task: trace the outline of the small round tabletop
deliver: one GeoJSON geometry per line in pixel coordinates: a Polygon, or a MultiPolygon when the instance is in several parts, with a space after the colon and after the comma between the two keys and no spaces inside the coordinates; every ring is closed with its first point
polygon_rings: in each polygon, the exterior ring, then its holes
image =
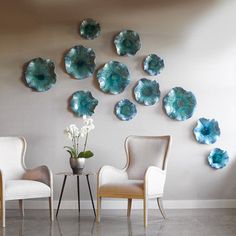
{"type": "Polygon", "coordinates": [[[71,172],[61,172],[55,174],[57,175],[72,176],[83,176],[92,175],[96,175],[96,173],[94,172],[88,171],[84,171],[84,172],[76,174],[74,174],[71,172]]]}

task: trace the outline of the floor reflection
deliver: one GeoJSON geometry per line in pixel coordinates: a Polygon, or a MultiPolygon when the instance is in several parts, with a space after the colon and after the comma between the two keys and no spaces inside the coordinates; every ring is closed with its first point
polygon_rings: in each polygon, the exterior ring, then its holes
{"type": "Polygon", "coordinates": [[[27,211],[24,219],[20,216],[18,211],[12,211],[7,215],[6,222],[6,229],[0,229],[0,235],[5,236],[76,236],[80,235],[85,236],[89,235],[100,236],[113,236],[120,235],[124,236],[127,235],[131,236],[140,235],[158,235],[163,230],[165,223],[162,219],[150,217],[150,223],[152,226],[146,230],[144,229],[142,219],[142,212],[135,213],[129,218],[127,218],[125,212],[121,211],[108,212],[104,211],[102,215],[101,222],[97,224],[91,212],[86,211],[81,213],[81,216],[78,216],[78,212],[73,210],[71,211],[63,210],[58,218],[51,224],[47,211],[39,210],[27,211]]]}
{"type": "Polygon", "coordinates": [[[97,224],[91,211],[82,211],[79,218],[77,210],[62,210],[57,220],[52,223],[50,223],[48,211],[42,210],[33,210],[27,211],[24,218],[21,217],[19,211],[7,211],[6,224],[6,228],[4,229],[0,228],[0,236],[85,236],[154,236],[177,236],[175,235],[207,236],[211,235],[218,236],[236,236],[236,209],[203,209],[199,210],[167,210],[168,220],[163,220],[159,212],[155,210],[149,210],[148,227],[146,230],[143,226],[143,215],[141,210],[133,210],[130,218],[127,218],[125,211],[119,210],[107,210],[102,211],[101,222],[97,224]]]}

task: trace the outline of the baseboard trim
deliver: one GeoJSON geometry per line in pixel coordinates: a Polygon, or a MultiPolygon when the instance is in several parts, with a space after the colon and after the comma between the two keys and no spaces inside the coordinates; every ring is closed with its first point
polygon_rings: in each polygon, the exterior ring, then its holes
{"type": "MultiPolygon", "coordinates": [[[[236,199],[220,199],[216,200],[164,200],[163,203],[165,209],[196,209],[219,208],[236,208],[236,199]]],[[[127,209],[127,200],[110,200],[104,199],[102,202],[102,209],[127,209]]],[[[25,200],[25,209],[48,209],[48,200],[25,200]]],[[[75,200],[65,200],[61,202],[61,209],[77,209],[79,203],[75,200]]],[[[90,200],[81,200],[81,209],[92,209],[91,202],[90,200]]],[[[143,205],[142,200],[134,200],[132,205],[132,209],[142,209],[143,205]]],[[[17,201],[7,201],[7,209],[18,209],[18,205],[17,201]]],[[[148,205],[149,209],[157,209],[157,204],[155,200],[149,200],[148,205]]],[[[58,208],[57,207],[58,201],[54,201],[54,209],[58,208]]],[[[96,201],[93,202],[96,204],[96,201]]]]}

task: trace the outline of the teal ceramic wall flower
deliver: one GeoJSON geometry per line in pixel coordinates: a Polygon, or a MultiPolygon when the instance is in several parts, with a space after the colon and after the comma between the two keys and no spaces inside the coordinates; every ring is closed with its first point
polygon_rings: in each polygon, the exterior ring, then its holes
{"type": "Polygon", "coordinates": [[[70,100],[70,108],[75,115],[81,117],[85,115],[88,116],[92,116],[94,112],[95,107],[98,105],[98,100],[93,97],[90,91],[76,91],[72,96],[70,100]]]}
{"type": "Polygon", "coordinates": [[[157,81],[153,80],[149,80],[145,78],[143,78],[139,80],[137,84],[134,88],[134,92],[135,100],[139,103],[148,106],[153,105],[158,102],[160,98],[160,94],[159,85],[157,81]]]}
{"type": "Polygon", "coordinates": [[[116,48],[117,54],[121,56],[128,55],[135,55],[137,52],[141,47],[140,37],[139,36],[137,32],[130,30],[125,30],[123,31],[122,31],[115,37],[114,42],[116,48]]]}
{"type": "Polygon", "coordinates": [[[223,149],[216,148],[214,149],[213,149],[208,157],[208,161],[209,165],[213,168],[218,169],[225,167],[228,163],[229,161],[229,157],[227,151],[221,150],[223,149]]]}
{"type": "Polygon", "coordinates": [[[90,18],[88,18],[83,20],[80,26],[80,33],[81,37],[86,38],[84,39],[89,39],[91,40],[97,38],[100,34],[101,31],[100,24],[94,20],[90,18]]]}
{"type": "Polygon", "coordinates": [[[171,89],[169,93],[163,98],[163,107],[166,114],[172,119],[180,121],[183,121],[188,119],[191,118],[195,110],[197,102],[195,97],[193,93],[189,91],[187,91],[180,87],[176,87],[172,89],[171,89]]]}
{"type": "Polygon", "coordinates": [[[97,79],[101,90],[106,93],[114,94],[118,94],[124,91],[125,88],[129,85],[130,81],[130,74],[128,69],[126,65],[116,61],[110,61],[104,65],[97,73],[97,79]]]}
{"type": "Polygon", "coordinates": [[[136,116],[137,112],[136,106],[132,102],[127,99],[124,99],[120,101],[115,105],[115,113],[118,118],[123,121],[128,121],[132,119],[136,116]]]}
{"type": "Polygon", "coordinates": [[[200,118],[197,123],[197,125],[194,129],[194,134],[197,141],[198,142],[202,144],[212,144],[216,142],[220,136],[220,129],[217,121],[213,119],[200,118]]]}
{"type": "Polygon", "coordinates": [[[39,57],[34,59],[33,59],[29,62],[25,71],[25,78],[26,82],[30,88],[39,92],[44,92],[50,89],[56,82],[56,75],[54,71],[55,67],[53,61],[49,59],[44,59],[39,57]]]}
{"type": "Polygon", "coordinates": [[[155,54],[151,54],[149,55],[144,59],[143,66],[145,72],[146,72],[150,75],[154,76],[160,74],[161,71],[164,67],[164,63],[163,59],[162,59],[155,54]]]}
{"type": "Polygon", "coordinates": [[[68,53],[66,54],[64,59],[65,63],[65,68],[68,74],[69,74],[73,77],[80,80],[83,79],[90,77],[93,75],[95,68],[95,53],[91,48],[87,48],[81,45],[77,45],[70,49],[68,53]]]}

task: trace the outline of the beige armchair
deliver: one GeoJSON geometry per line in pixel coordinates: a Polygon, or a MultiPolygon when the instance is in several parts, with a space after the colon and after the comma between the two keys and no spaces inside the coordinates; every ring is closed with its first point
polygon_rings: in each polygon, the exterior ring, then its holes
{"type": "Polygon", "coordinates": [[[54,217],[53,214],[53,180],[51,171],[45,166],[41,166],[34,169],[27,169],[25,166],[24,160],[26,149],[26,140],[21,137],[0,137],[0,192],[1,210],[1,214],[2,226],[5,227],[5,202],[11,200],[19,200],[19,206],[21,210],[22,216],[24,216],[24,212],[23,199],[42,198],[49,198],[50,217],[51,217],[52,222],[54,217]]]}
{"type": "Polygon", "coordinates": [[[144,219],[144,226],[147,227],[147,216],[148,212],[147,209],[148,199],[156,198],[160,210],[163,217],[165,218],[165,214],[162,205],[162,199],[164,191],[164,187],[166,178],[168,152],[170,147],[171,140],[171,136],[158,136],[154,137],[148,136],[128,136],[125,141],[125,147],[127,159],[127,164],[122,170],[111,166],[105,166],[100,169],[98,173],[97,188],[97,222],[100,222],[100,218],[101,198],[127,198],[128,200],[127,216],[129,217],[131,212],[132,199],[143,199],[144,219]]]}

